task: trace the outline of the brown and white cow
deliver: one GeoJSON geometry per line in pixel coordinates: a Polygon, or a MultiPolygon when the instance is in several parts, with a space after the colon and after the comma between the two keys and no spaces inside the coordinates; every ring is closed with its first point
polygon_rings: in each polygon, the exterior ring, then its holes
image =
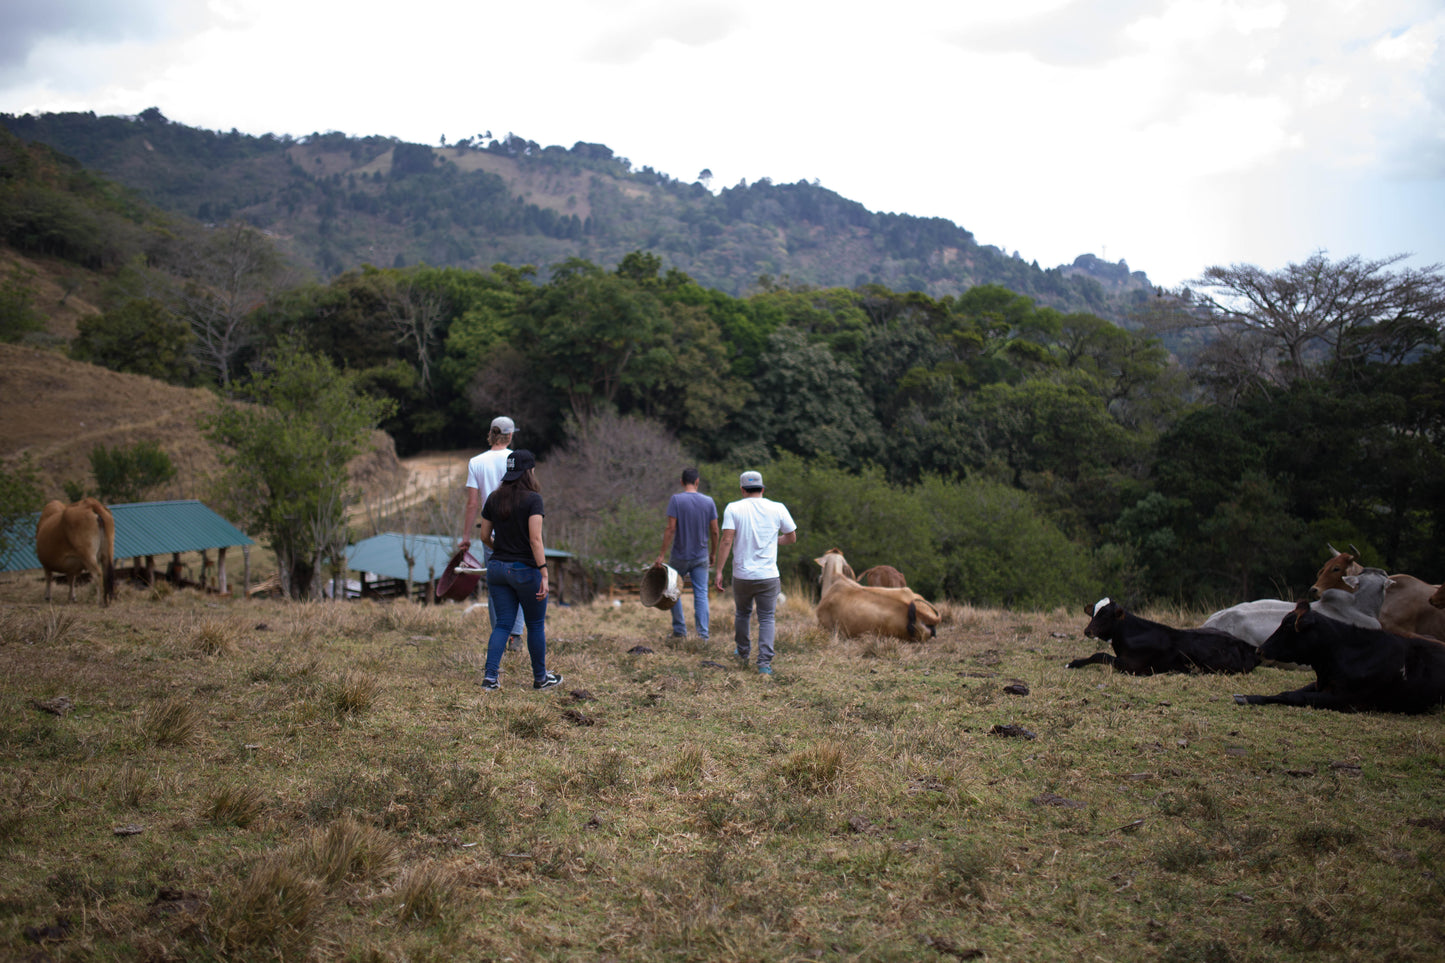
{"type": "Polygon", "coordinates": [[[851,576],[846,560],[839,550],[832,549],[814,560],[821,566],[822,595],[815,613],[823,628],[846,637],[874,634],[919,642],[935,635],[940,616],[935,607],[912,589],[865,586],[851,576]]]}
{"type": "Polygon", "coordinates": [[[115,594],[114,565],[114,520],[109,510],[96,499],[88,497],[68,506],[58,500],[51,500],[42,510],[36,533],[36,554],[45,572],[46,583],[45,600],[51,601],[52,573],[68,576],[70,601],[75,602],[75,580],[82,571],[90,572],[100,604],[106,605],[115,594]]]}

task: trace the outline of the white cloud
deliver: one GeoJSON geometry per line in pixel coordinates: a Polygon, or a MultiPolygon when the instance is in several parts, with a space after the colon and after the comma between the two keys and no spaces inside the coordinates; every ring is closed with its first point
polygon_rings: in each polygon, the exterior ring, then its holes
{"type": "Polygon", "coordinates": [[[1445,261],[1445,240],[1422,220],[1445,175],[1445,10],[1430,0],[1019,0],[1004,7],[905,0],[857,12],[814,0],[557,0],[548,6],[415,0],[403,9],[369,0],[343,7],[306,0],[149,1],[62,0],[42,14],[15,16],[0,35],[0,111],[83,110],[131,114],[154,105],[176,120],[205,127],[300,135],[332,129],[428,142],[507,130],[548,145],[601,141],[632,161],[688,180],[710,167],[717,187],[768,176],[779,183],[811,178],[873,209],[952,218],[977,236],[1050,266],[1086,252],[1121,258],[1168,284],[1198,273],[1206,264],[1250,259],[1276,266],[1326,245],[1339,254],[1424,250],[1445,261]]]}

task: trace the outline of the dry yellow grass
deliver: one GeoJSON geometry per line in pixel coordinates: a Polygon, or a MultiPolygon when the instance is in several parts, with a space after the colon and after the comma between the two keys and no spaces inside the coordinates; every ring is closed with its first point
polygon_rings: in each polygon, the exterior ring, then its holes
{"type": "Polygon", "coordinates": [[[567,676],[559,691],[533,692],[524,652],[507,654],[500,693],[479,688],[486,619],[453,606],[216,601],[185,590],[160,598],[127,590],[112,607],[57,606],[71,621],[59,632],[32,576],[0,578],[0,957],[201,959],[1020,960],[1437,960],[1445,832],[1439,797],[1445,769],[1445,720],[1236,707],[1230,694],[1297,687],[1305,676],[1267,668],[1245,677],[1134,677],[1061,665],[1092,650],[1076,611],[1008,612],[947,605],[937,640],[834,639],[817,628],[800,588],[783,605],[773,680],[732,662],[729,606],[716,601],[712,643],[672,642],[667,614],[635,604],[551,608],[548,665],[567,676]],[[193,643],[203,625],[230,643],[207,656],[193,643]],[[61,938],[42,935],[60,916],[69,922],[61,938]]]}

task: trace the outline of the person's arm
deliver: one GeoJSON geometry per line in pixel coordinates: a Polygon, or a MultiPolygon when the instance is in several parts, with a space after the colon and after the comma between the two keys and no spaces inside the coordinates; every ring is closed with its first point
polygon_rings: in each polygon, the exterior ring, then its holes
{"type": "Polygon", "coordinates": [[[534,559],[541,572],[541,581],[537,595],[537,599],[545,599],[548,594],[548,572],[542,537],[543,515],[535,514],[528,517],[528,533],[530,545],[534,559]]]}
{"type": "Polygon", "coordinates": [[[462,536],[458,544],[459,550],[464,551],[470,547],[471,541],[471,536],[475,526],[480,505],[479,490],[473,487],[467,487],[467,499],[464,514],[464,523],[462,536]]]}
{"type": "Polygon", "coordinates": [[[709,558],[709,567],[716,567],[714,563],[719,546],[720,538],[720,531],[717,519],[715,517],[710,521],[709,558]]]}
{"type": "Polygon", "coordinates": [[[491,522],[483,517],[480,523],[480,531],[479,540],[486,546],[488,550],[495,550],[493,539],[493,527],[491,522]]]}
{"type": "Polygon", "coordinates": [[[715,581],[715,585],[718,590],[723,590],[723,569],[733,544],[735,536],[735,529],[723,529],[719,545],[715,581]]]}
{"type": "Polygon", "coordinates": [[[797,531],[795,528],[792,532],[780,533],[778,539],[778,544],[783,545],[794,544],[797,540],[797,531]]]}
{"type": "Polygon", "coordinates": [[[677,525],[677,519],[673,516],[668,516],[662,543],[662,547],[653,567],[662,567],[665,563],[665,559],[669,551],[676,533],[677,525]]]}

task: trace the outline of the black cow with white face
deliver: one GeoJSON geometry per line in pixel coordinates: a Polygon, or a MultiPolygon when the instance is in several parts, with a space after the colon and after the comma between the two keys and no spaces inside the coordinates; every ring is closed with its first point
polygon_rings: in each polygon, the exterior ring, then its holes
{"type": "Polygon", "coordinates": [[[1374,711],[1413,714],[1427,712],[1445,703],[1445,644],[1423,637],[1408,637],[1352,625],[1325,617],[1301,601],[1260,648],[1264,658],[1310,665],[1316,671],[1316,681],[1298,690],[1284,692],[1274,696],[1235,695],[1239,704],[1280,704],[1346,711],[1374,711]]]}
{"type": "Polygon", "coordinates": [[[1245,673],[1253,670],[1260,662],[1259,650],[1249,643],[1225,632],[1213,629],[1184,629],[1171,627],[1135,616],[1110,599],[1106,598],[1084,609],[1091,619],[1085,630],[1085,636],[1109,642],[1115,653],[1101,652],[1069,662],[1067,668],[1079,668],[1093,664],[1110,664],[1120,671],[1138,675],[1174,672],[1245,673]]]}

